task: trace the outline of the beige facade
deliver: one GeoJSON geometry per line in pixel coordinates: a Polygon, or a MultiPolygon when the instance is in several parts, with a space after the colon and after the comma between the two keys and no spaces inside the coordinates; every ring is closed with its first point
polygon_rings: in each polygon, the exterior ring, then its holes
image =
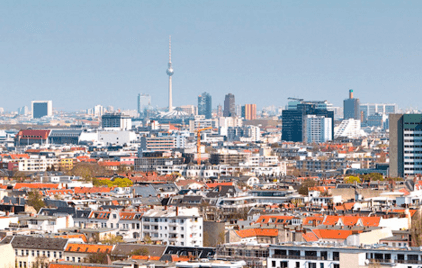
{"type": "Polygon", "coordinates": [[[14,268],[15,266],[15,253],[11,244],[4,244],[0,245],[0,267],[9,268],[14,268]]]}

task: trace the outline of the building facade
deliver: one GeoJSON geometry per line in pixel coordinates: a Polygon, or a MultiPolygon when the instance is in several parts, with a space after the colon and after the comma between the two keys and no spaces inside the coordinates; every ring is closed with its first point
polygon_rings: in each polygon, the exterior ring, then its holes
{"type": "Polygon", "coordinates": [[[205,92],[198,96],[198,115],[205,115],[206,120],[207,119],[211,119],[212,117],[212,98],[210,94],[206,92],[205,92]]]}
{"type": "Polygon", "coordinates": [[[404,177],[413,175],[422,174],[422,114],[389,114],[389,134],[390,144],[389,148],[390,160],[390,177],[404,177]]]}
{"type": "Polygon", "coordinates": [[[360,110],[360,103],[359,99],[355,98],[354,98],[352,89],[350,89],[349,92],[349,98],[344,100],[344,119],[348,119],[353,118],[351,119],[359,120],[361,119],[360,110]]]}
{"type": "Polygon", "coordinates": [[[41,118],[45,116],[51,116],[53,115],[52,110],[52,101],[50,100],[48,101],[33,101],[31,102],[32,112],[32,118],[36,119],[37,118],[41,118]]]}
{"type": "Polygon", "coordinates": [[[244,104],[246,105],[242,106],[242,114],[241,116],[246,120],[255,120],[256,118],[256,104],[244,104]]]}
{"type": "Polygon", "coordinates": [[[235,113],[236,108],[235,103],[235,96],[232,94],[230,93],[225,96],[224,107],[223,116],[226,117],[232,117],[236,116],[236,111],[235,113]]]}

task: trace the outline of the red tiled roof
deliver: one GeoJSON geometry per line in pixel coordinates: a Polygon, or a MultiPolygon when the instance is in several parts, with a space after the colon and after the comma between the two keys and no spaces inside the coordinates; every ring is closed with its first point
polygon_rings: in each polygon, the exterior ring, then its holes
{"type": "Polygon", "coordinates": [[[59,184],[45,183],[16,183],[14,187],[15,190],[24,188],[37,189],[57,189],[59,188],[59,184]]]}
{"type": "Polygon", "coordinates": [[[108,245],[88,244],[68,244],[65,250],[67,252],[74,252],[93,253],[111,253],[113,247],[112,245],[108,245]]]}
{"type": "Polygon", "coordinates": [[[221,183],[208,183],[206,184],[208,188],[214,188],[218,186],[233,186],[233,182],[225,182],[221,183]]]}
{"type": "Polygon", "coordinates": [[[278,235],[278,229],[265,229],[255,228],[253,229],[244,229],[236,231],[235,230],[236,234],[243,238],[251,237],[266,236],[273,237],[278,235]]]}

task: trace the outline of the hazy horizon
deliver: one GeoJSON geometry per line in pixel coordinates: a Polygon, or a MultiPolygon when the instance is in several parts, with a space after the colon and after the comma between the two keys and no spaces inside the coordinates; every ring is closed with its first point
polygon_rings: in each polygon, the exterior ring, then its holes
{"type": "Polygon", "coordinates": [[[173,91],[173,106],[197,104],[197,96],[206,91],[212,95],[213,109],[219,104],[223,105],[225,93],[233,93],[236,97],[236,104],[256,103],[259,108],[270,105],[285,106],[288,97],[297,97],[309,100],[327,100],[340,107],[350,88],[356,96],[363,103],[372,102],[397,103],[400,108],[415,107],[422,96],[420,71],[422,60],[419,30],[422,25],[420,17],[422,6],[421,1],[232,1],[68,1],[1,1],[0,6],[0,88],[3,95],[0,106],[11,112],[24,105],[29,107],[32,100],[52,100],[55,110],[75,111],[90,108],[98,104],[125,109],[136,109],[138,93],[151,94],[153,106],[165,107],[167,103],[168,78],[166,72],[168,57],[168,36],[172,35],[173,91]]]}

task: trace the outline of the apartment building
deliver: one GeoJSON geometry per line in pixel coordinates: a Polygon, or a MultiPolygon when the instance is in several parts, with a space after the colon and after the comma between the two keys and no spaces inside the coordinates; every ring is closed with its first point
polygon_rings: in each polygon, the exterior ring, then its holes
{"type": "Polygon", "coordinates": [[[267,268],[325,268],[356,267],[386,267],[409,268],[415,268],[420,267],[422,263],[421,252],[420,248],[398,247],[390,247],[380,244],[376,244],[369,246],[362,246],[356,247],[352,246],[348,246],[332,243],[284,243],[279,245],[271,245],[269,248],[269,255],[267,264],[267,268]]]}
{"type": "Polygon", "coordinates": [[[170,207],[164,206],[166,207],[158,207],[150,210],[145,213],[142,218],[142,237],[144,240],[147,236],[153,241],[161,241],[169,245],[182,246],[203,246],[203,218],[199,214],[198,208],[170,207]]]}

